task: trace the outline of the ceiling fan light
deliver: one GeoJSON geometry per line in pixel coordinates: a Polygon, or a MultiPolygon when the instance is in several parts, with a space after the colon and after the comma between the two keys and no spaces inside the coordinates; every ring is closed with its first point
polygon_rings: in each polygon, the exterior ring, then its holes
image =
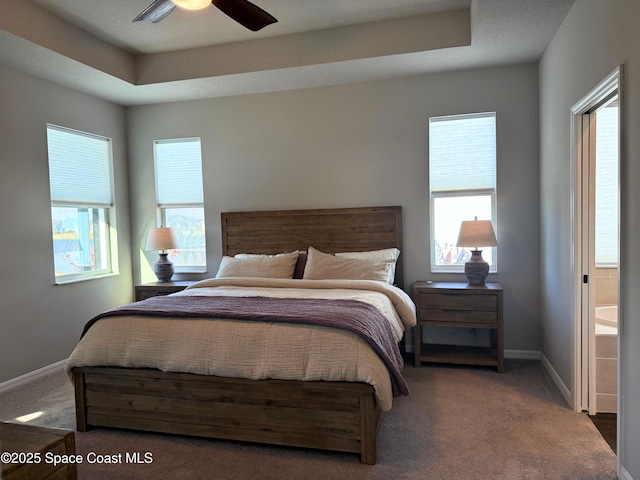
{"type": "Polygon", "coordinates": [[[199,10],[205,8],[211,4],[211,0],[170,0],[179,7],[189,10],[199,10]]]}

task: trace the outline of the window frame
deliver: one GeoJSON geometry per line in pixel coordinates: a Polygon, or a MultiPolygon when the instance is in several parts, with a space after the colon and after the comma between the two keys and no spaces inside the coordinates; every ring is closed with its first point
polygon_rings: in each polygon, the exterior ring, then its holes
{"type": "MultiPolygon", "coordinates": [[[[204,166],[202,160],[202,142],[201,137],[186,137],[182,138],[157,139],[153,141],[154,172],[154,176],[156,200],[156,218],[159,226],[171,227],[167,222],[167,210],[179,208],[184,209],[198,208],[202,210],[203,223],[205,221],[205,233],[206,231],[206,215],[204,201],[204,166]],[[159,188],[157,144],[161,144],[191,142],[198,141],[200,149],[200,158],[202,173],[200,180],[202,185],[203,203],[195,203],[191,202],[179,203],[172,202],[160,203],[159,198],[160,195],[159,188]]],[[[206,234],[205,234],[204,257],[204,265],[176,265],[174,262],[174,271],[177,273],[207,273],[207,265],[206,234]]]]}
{"type": "MultiPolygon", "coordinates": [[[[498,186],[497,157],[497,112],[482,112],[477,113],[436,116],[429,118],[429,159],[428,163],[429,213],[430,218],[429,243],[430,269],[431,273],[464,273],[464,264],[436,264],[436,256],[435,222],[436,218],[435,203],[437,198],[490,197],[490,208],[491,216],[490,220],[497,234],[497,192],[498,186]],[[432,121],[442,121],[446,119],[457,120],[479,118],[485,118],[492,117],[495,125],[494,136],[495,147],[494,172],[494,188],[479,188],[432,191],[431,154],[432,141],[431,134],[431,127],[432,121]]],[[[489,273],[497,273],[498,269],[497,260],[497,247],[491,247],[491,259],[489,273]]],[[[473,220],[473,218],[466,218],[463,220],[473,220]]],[[[489,250],[485,247],[483,251],[489,250]]],[[[487,218],[478,218],[484,220],[487,218]]]]}
{"type": "MultiPolygon", "coordinates": [[[[99,278],[118,274],[117,249],[117,236],[115,206],[113,156],[113,142],[111,138],[105,136],[47,123],[47,143],[50,130],[56,130],[69,134],[101,140],[106,142],[107,148],[107,156],[106,161],[108,169],[110,198],[110,203],[102,204],[90,201],[62,201],[50,199],[50,214],[52,233],[52,260],[54,284],[60,285],[99,278]],[[101,249],[106,255],[106,268],[59,275],[56,273],[55,252],[55,241],[53,228],[54,208],[87,209],[103,211],[104,218],[103,235],[101,234],[105,244],[101,249]]],[[[47,144],[48,165],[50,169],[51,155],[49,144],[47,144]]],[[[51,176],[50,172],[49,183],[50,193],[52,189],[51,176]]]]}

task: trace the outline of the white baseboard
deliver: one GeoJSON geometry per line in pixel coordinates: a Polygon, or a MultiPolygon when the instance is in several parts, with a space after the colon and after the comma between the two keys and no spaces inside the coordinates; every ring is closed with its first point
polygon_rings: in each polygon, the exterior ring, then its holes
{"type": "MultiPolygon", "coordinates": [[[[504,358],[512,359],[533,360],[541,360],[543,354],[539,351],[529,350],[515,350],[505,349],[504,352],[504,358]]],[[[408,353],[414,353],[414,344],[405,344],[405,351],[408,353]]]]}
{"type": "Polygon", "coordinates": [[[541,360],[543,365],[549,374],[567,403],[570,407],[573,405],[572,396],[570,391],[564,383],[556,371],[550,363],[544,354],[541,354],[541,360]]]}
{"type": "Polygon", "coordinates": [[[633,479],[626,469],[621,465],[620,464],[619,473],[619,480],[633,480],[633,479]]]}
{"type": "Polygon", "coordinates": [[[521,350],[504,350],[504,358],[511,359],[534,360],[541,360],[543,354],[539,351],[521,350]]]}
{"type": "Polygon", "coordinates": [[[0,393],[1,393],[28,383],[50,374],[64,369],[67,359],[65,359],[20,376],[1,383],[0,384],[0,393]]]}

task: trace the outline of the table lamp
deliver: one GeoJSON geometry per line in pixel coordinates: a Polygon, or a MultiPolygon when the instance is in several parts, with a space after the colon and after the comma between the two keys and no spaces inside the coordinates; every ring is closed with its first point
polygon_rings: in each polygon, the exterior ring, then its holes
{"type": "Polygon", "coordinates": [[[473,221],[462,221],[457,242],[457,247],[473,247],[471,251],[472,255],[471,259],[465,263],[465,274],[468,280],[469,285],[476,286],[483,286],[489,271],[489,265],[482,257],[482,251],[477,247],[490,247],[497,246],[497,242],[493,228],[490,220],[477,220],[476,216],[473,221]]]}
{"type": "Polygon", "coordinates": [[[178,248],[177,236],[175,232],[172,228],[164,227],[152,228],[149,232],[148,238],[145,250],[159,250],[159,258],[158,262],[154,264],[154,270],[159,282],[169,282],[174,273],[174,268],[172,262],[167,258],[169,254],[165,251],[178,248]]]}

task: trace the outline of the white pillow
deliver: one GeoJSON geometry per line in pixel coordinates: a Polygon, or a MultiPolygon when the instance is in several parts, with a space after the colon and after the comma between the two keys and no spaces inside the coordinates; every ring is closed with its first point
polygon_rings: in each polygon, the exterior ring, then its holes
{"type": "Polygon", "coordinates": [[[395,279],[395,271],[397,259],[399,258],[400,250],[396,248],[385,249],[372,251],[354,252],[345,252],[335,253],[335,256],[347,258],[362,259],[377,261],[385,261],[389,260],[393,261],[390,267],[389,277],[387,278],[388,283],[393,284],[395,279]]]}
{"type": "Polygon", "coordinates": [[[392,260],[374,260],[339,257],[324,253],[310,246],[308,250],[303,279],[313,280],[332,279],[375,280],[387,282],[389,277],[392,260]]]}
{"type": "Polygon", "coordinates": [[[292,278],[298,257],[299,252],[295,251],[290,253],[270,255],[239,254],[234,257],[224,256],[221,263],[215,278],[236,277],[284,278],[292,278]]]}

